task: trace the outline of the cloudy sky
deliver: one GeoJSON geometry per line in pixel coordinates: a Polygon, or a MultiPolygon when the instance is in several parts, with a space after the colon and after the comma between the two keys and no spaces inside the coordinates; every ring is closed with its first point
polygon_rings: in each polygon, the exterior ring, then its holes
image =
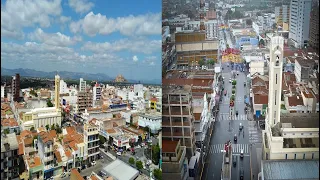
{"type": "Polygon", "coordinates": [[[130,0],[113,1],[107,0],[9,0],[5,1],[1,0],[1,67],[12,69],[15,68],[28,68],[43,71],[63,71],[97,73],[103,73],[115,78],[116,74],[122,74],[126,79],[143,80],[161,79],[161,0],[140,0],[136,1],[130,0]]]}

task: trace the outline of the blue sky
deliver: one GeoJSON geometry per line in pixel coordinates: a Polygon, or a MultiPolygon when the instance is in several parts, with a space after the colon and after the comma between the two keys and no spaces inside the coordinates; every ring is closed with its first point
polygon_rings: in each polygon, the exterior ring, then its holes
{"type": "Polygon", "coordinates": [[[103,73],[113,77],[121,73],[126,79],[145,80],[161,79],[161,0],[140,0],[136,1],[128,0],[115,1],[105,0],[10,0],[5,1],[1,0],[1,66],[7,68],[28,68],[43,71],[64,71],[94,73],[103,73]]]}

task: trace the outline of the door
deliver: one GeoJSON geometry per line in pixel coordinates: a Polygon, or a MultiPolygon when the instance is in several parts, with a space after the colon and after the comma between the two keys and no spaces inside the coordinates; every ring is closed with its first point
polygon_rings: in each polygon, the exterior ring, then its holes
{"type": "Polygon", "coordinates": [[[261,112],[262,111],[258,110],[256,112],[256,117],[259,118],[261,114],[261,112]]]}

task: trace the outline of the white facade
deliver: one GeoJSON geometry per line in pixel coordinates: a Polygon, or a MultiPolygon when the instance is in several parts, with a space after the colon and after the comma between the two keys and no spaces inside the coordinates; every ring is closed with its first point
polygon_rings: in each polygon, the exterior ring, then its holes
{"type": "Polygon", "coordinates": [[[5,94],[5,87],[3,86],[1,86],[1,98],[4,98],[5,94]]]}
{"type": "Polygon", "coordinates": [[[296,48],[300,48],[304,47],[304,41],[308,41],[309,39],[309,32],[310,20],[311,4],[312,0],[291,0],[290,9],[290,17],[289,38],[293,44],[296,48]]]}
{"type": "Polygon", "coordinates": [[[83,132],[84,138],[84,160],[86,160],[89,162],[91,162],[97,160],[100,152],[99,149],[99,130],[97,126],[88,124],[84,124],[84,134],[83,132]]]}
{"type": "Polygon", "coordinates": [[[270,54],[269,75],[269,81],[268,112],[267,110],[268,116],[268,123],[265,124],[267,124],[271,127],[272,127],[279,122],[280,122],[280,115],[282,84],[282,74],[283,60],[283,56],[284,38],[280,36],[274,36],[276,37],[272,37],[271,42],[270,54]]]}
{"type": "Polygon", "coordinates": [[[251,76],[253,76],[255,73],[259,73],[260,75],[264,75],[264,61],[262,60],[251,60],[249,66],[250,67],[249,71],[251,76]]]}
{"type": "Polygon", "coordinates": [[[252,27],[255,32],[259,35],[261,32],[262,34],[263,29],[263,25],[258,21],[254,22],[252,22],[252,27]]]}
{"type": "MultiPolygon", "coordinates": [[[[217,38],[218,34],[218,21],[216,20],[208,20],[204,22],[205,26],[206,34],[206,39],[212,39],[217,38]]],[[[200,21],[189,21],[185,24],[184,29],[185,30],[199,30],[200,26],[200,21]]]]}
{"type": "Polygon", "coordinates": [[[86,89],[86,81],[83,80],[83,78],[80,78],[79,89],[79,91],[84,92],[86,89]]]}
{"type": "Polygon", "coordinates": [[[64,80],[60,80],[60,93],[63,94],[69,93],[68,86],[67,88],[67,84],[68,83],[64,82],[64,80]]]}
{"type": "MultiPolygon", "coordinates": [[[[50,107],[46,108],[37,108],[31,110],[31,111],[24,113],[27,115],[31,115],[32,119],[31,124],[36,129],[40,127],[44,127],[47,125],[58,124],[61,128],[61,111],[56,109],[55,107],[50,107]]],[[[28,122],[23,123],[23,126],[28,127],[30,127],[30,121],[26,121],[28,122]]],[[[27,127],[26,129],[28,129],[27,127]]]]}
{"type": "Polygon", "coordinates": [[[101,98],[102,87],[98,84],[96,84],[93,88],[93,106],[95,106],[97,101],[99,101],[101,98]]]}
{"type": "Polygon", "coordinates": [[[162,126],[162,118],[161,114],[139,114],[138,123],[138,125],[142,127],[146,127],[150,128],[151,132],[153,133],[157,133],[161,130],[162,126]]]}

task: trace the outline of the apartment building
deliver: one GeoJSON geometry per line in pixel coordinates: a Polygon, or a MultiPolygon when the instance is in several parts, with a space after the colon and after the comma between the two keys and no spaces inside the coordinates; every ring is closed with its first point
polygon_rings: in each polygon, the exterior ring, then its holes
{"type": "MultiPolygon", "coordinates": [[[[206,39],[208,40],[213,39],[218,37],[218,21],[214,19],[215,20],[207,20],[204,22],[205,28],[206,39]]],[[[185,26],[183,27],[183,31],[190,31],[199,30],[200,26],[200,22],[199,20],[197,21],[190,21],[186,22],[185,26]]]]}
{"type": "Polygon", "coordinates": [[[186,148],[185,146],[181,146],[181,144],[180,140],[172,140],[174,141],[168,140],[163,140],[162,143],[162,173],[163,179],[178,179],[185,180],[187,179],[189,174],[188,171],[188,160],[186,157],[186,148]]]}
{"type": "Polygon", "coordinates": [[[139,114],[138,125],[141,127],[148,127],[151,131],[153,133],[157,133],[162,130],[161,129],[162,118],[160,113],[155,113],[149,112],[151,113],[141,113],[139,114]]]}
{"type": "Polygon", "coordinates": [[[315,66],[315,61],[311,59],[307,58],[300,57],[296,57],[295,60],[294,68],[294,72],[296,77],[297,82],[306,82],[310,77],[310,76],[313,72],[313,70],[315,66]]]}
{"type": "Polygon", "coordinates": [[[99,100],[100,102],[101,96],[102,88],[100,84],[96,83],[94,87],[93,88],[93,106],[99,105],[99,100]]]}
{"type": "Polygon", "coordinates": [[[92,92],[86,91],[79,91],[77,95],[78,98],[77,101],[78,112],[80,113],[84,113],[85,111],[85,109],[87,109],[91,107],[92,107],[93,103],[93,96],[92,92]]]}
{"type": "Polygon", "coordinates": [[[12,90],[13,101],[19,101],[20,97],[20,74],[16,74],[15,76],[12,76],[12,82],[11,86],[12,90]]]}
{"type": "Polygon", "coordinates": [[[288,23],[289,25],[290,15],[290,6],[288,5],[284,5],[276,7],[275,8],[275,16],[276,22],[278,25],[282,25],[284,23],[288,23]]]}
{"type": "Polygon", "coordinates": [[[57,132],[53,131],[50,133],[45,131],[41,131],[43,132],[38,133],[38,139],[37,143],[38,147],[38,153],[44,166],[44,178],[47,179],[54,175],[54,168],[55,170],[54,163],[55,165],[54,159],[54,155],[53,148],[54,140],[56,133],[57,132]]]}
{"type": "Polygon", "coordinates": [[[163,95],[162,99],[163,99],[162,105],[163,109],[162,116],[162,134],[163,140],[180,141],[183,146],[186,146],[186,153],[188,158],[193,157],[195,150],[195,136],[194,119],[192,105],[192,101],[191,86],[167,86],[163,88],[163,95]]]}
{"type": "Polygon", "coordinates": [[[99,152],[99,131],[98,126],[95,125],[90,123],[86,123],[88,124],[84,124],[84,135],[85,153],[85,158],[88,164],[95,160],[98,159],[99,152]]]}
{"type": "Polygon", "coordinates": [[[15,133],[6,134],[2,133],[1,134],[1,180],[6,180],[18,178],[19,174],[19,160],[20,156],[18,156],[18,149],[19,151],[17,138],[15,133]]]}
{"type": "Polygon", "coordinates": [[[307,45],[309,38],[310,17],[311,7],[311,1],[313,0],[291,0],[290,8],[289,37],[290,43],[296,47],[297,48],[302,48],[307,45]]]}
{"type": "Polygon", "coordinates": [[[310,22],[310,28],[309,44],[313,49],[319,53],[319,0],[317,3],[313,3],[312,8],[310,22]]]}
{"type": "Polygon", "coordinates": [[[85,92],[86,90],[86,80],[85,82],[83,78],[80,78],[79,87],[79,91],[81,92],[85,92]]]}

